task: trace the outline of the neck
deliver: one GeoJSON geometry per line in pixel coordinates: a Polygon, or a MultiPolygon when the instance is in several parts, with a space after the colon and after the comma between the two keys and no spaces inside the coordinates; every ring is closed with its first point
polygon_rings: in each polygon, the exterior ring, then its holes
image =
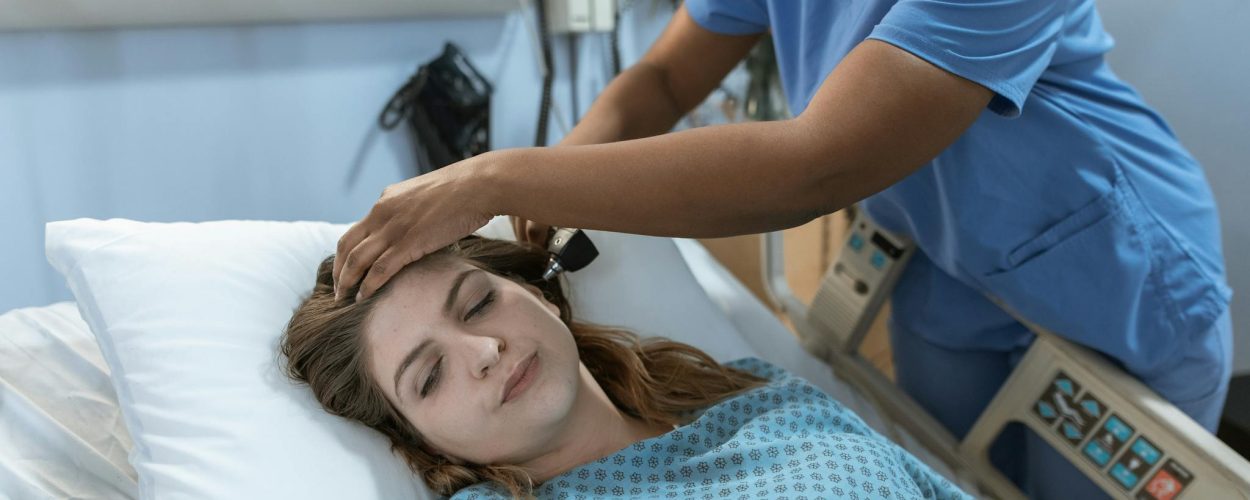
{"type": "Polygon", "coordinates": [[[549,451],[532,460],[518,465],[530,471],[536,483],[541,483],[581,465],[610,455],[636,442],[663,434],[671,429],[662,425],[652,425],[626,415],[615,406],[585,366],[580,365],[580,380],[577,399],[560,436],[549,451]]]}

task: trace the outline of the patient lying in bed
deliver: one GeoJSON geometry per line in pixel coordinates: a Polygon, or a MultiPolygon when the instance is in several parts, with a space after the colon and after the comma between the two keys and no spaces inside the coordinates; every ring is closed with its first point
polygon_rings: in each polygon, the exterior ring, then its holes
{"type": "Polygon", "coordinates": [[[314,292],[293,315],[281,344],[290,376],[307,384],[327,411],[360,422],[388,436],[396,453],[438,493],[467,499],[518,496],[759,497],[962,498],[967,496],[905,451],[873,431],[857,417],[813,385],[754,358],[722,365],[692,346],[658,338],[644,339],[624,330],[577,322],[559,282],[541,280],[547,256],[541,248],[471,236],[406,268],[368,300],[334,303],[331,257],[321,263],[314,292]]]}

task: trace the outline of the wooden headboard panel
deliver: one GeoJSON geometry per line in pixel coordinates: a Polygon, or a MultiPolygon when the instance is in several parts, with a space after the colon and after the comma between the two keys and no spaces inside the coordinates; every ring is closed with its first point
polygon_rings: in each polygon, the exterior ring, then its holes
{"type": "Polygon", "coordinates": [[[499,13],[519,7],[518,0],[0,0],[0,31],[23,30],[130,27],[149,26],[271,23],[391,18],[425,16],[479,15],[499,13]]]}

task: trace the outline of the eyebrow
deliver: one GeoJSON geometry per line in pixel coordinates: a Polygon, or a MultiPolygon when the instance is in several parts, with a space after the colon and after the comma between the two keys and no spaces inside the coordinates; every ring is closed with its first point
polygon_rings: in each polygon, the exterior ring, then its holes
{"type": "MultiPolygon", "coordinates": [[[[398,401],[402,402],[403,398],[403,393],[399,391],[398,386],[400,379],[403,374],[409,367],[431,343],[431,340],[427,338],[421,342],[404,357],[395,373],[393,382],[398,401]]],[[[482,272],[481,269],[471,269],[460,272],[454,279],[443,308],[444,314],[449,314],[458,297],[459,291],[465,280],[471,275],[476,272],[482,272]]]]}
{"type": "Polygon", "coordinates": [[[401,376],[406,370],[420,354],[423,350],[431,344],[431,340],[427,338],[418,344],[418,346],[408,353],[404,358],[394,376],[394,389],[398,399],[401,403],[403,399],[403,393],[399,391],[398,386],[401,376]]]}
{"type": "Polygon", "coordinates": [[[449,292],[443,309],[445,314],[449,314],[458,297],[459,290],[468,276],[478,272],[484,272],[480,269],[475,268],[463,271],[457,275],[449,292]]]}

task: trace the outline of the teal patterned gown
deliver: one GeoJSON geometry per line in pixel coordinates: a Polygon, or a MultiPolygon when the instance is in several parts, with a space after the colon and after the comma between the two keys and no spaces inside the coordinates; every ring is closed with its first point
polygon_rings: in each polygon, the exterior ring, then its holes
{"type": "MultiPolygon", "coordinates": [[[[659,436],[640,441],[609,456],[590,462],[544,482],[533,492],[540,498],[662,498],[803,499],[832,498],[863,499],[963,499],[969,496],[900,447],[871,429],[856,415],[810,383],[762,360],[749,358],[727,364],[768,379],[769,383],[712,405],[686,425],[659,436]]],[[[509,498],[505,489],[490,483],[480,483],[456,492],[454,500],[509,498]]]]}

